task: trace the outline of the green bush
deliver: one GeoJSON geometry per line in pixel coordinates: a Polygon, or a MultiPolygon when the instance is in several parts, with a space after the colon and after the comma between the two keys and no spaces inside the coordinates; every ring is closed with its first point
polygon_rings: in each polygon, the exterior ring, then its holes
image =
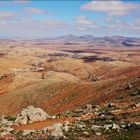
{"type": "Polygon", "coordinates": [[[12,116],[5,116],[4,119],[7,119],[9,121],[15,121],[16,119],[16,117],[12,116]]]}

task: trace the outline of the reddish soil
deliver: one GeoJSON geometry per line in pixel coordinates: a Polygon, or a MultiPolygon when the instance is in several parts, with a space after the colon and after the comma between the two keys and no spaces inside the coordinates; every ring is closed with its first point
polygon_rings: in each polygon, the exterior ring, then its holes
{"type": "Polygon", "coordinates": [[[45,121],[39,122],[35,122],[30,124],[19,126],[13,126],[14,129],[19,130],[26,130],[37,129],[41,129],[45,127],[50,126],[56,123],[65,123],[67,121],[72,122],[76,121],[80,119],[85,119],[86,117],[86,119],[90,118],[88,119],[93,118],[97,116],[94,114],[90,114],[88,115],[83,115],[80,117],[63,117],[56,119],[49,119],[45,121]]]}
{"type": "Polygon", "coordinates": [[[66,121],[72,122],[78,119],[76,118],[63,118],[59,119],[49,119],[46,121],[41,122],[37,122],[25,125],[19,126],[14,126],[12,127],[16,130],[26,130],[37,129],[41,129],[45,127],[50,126],[56,123],[64,123],[66,121]]]}

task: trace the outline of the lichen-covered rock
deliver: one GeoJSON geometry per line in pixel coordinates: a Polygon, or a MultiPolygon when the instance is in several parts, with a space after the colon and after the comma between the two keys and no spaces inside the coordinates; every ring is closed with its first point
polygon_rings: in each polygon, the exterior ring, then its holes
{"type": "Polygon", "coordinates": [[[30,106],[24,109],[18,114],[17,115],[15,123],[18,124],[23,125],[24,124],[31,123],[37,121],[43,121],[47,119],[48,118],[52,118],[44,111],[42,111],[44,110],[40,108],[36,108],[32,106],[30,106]]]}

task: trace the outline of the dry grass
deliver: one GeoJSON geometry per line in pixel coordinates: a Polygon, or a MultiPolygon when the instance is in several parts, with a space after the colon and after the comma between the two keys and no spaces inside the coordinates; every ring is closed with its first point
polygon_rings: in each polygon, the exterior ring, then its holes
{"type": "Polygon", "coordinates": [[[43,62],[46,69],[46,79],[41,79],[41,72],[30,72],[20,73],[14,76],[8,77],[0,81],[0,115],[7,114],[15,114],[20,111],[24,107],[31,105],[41,107],[47,111],[47,112],[55,114],[56,113],[65,111],[91,102],[95,104],[99,104],[108,101],[112,101],[117,100],[117,97],[123,95],[123,97],[129,98],[126,91],[119,91],[120,86],[127,84],[128,82],[132,82],[136,80],[140,73],[140,60],[138,48],[129,49],[115,48],[92,48],[94,52],[87,53],[84,55],[91,55],[101,57],[110,57],[117,60],[108,62],[100,61],[87,62],[87,63],[80,59],[68,58],[60,57],[59,60],[51,62],[47,62],[48,57],[46,56],[50,53],[50,54],[63,52],[59,49],[76,50],[82,48],[82,50],[87,49],[86,44],[76,46],[71,46],[71,48],[63,48],[64,46],[60,47],[62,44],[46,46],[47,50],[44,46],[38,46],[38,48],[34,48],[32,42],[22,43],[24,42],[19,42],[15,44],[10,42],[6,42],[2,44],[8,47],[1,47],[0,51],[7,51],[7,55],[1,58],[0,59],[0,74],[6,74],[10,72],[10,67],[15,68],[29,68],[31,63],[43,62]],[[99,77],[99,81],[95,82],[89,81],[88,78],[89,73],[99,77]],[[48,67],[52,67],[54,71],[50,72],[49,73],[47,69],[48,67]],[[17,46],[16,48],[9,48],[8,46],[13,44],[17,46]],[[41,58],[36,55],[45,54],[46,57],[41,58]]]}

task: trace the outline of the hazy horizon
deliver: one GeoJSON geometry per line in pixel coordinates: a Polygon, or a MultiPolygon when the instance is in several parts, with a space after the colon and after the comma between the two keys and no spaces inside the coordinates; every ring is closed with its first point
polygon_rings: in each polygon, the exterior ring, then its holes
{"type": "Polygon", "coordinates": [[[20,37],[16,36],[18,37],[13,36],[13,37],[4,36],[0,36],[0,38],[1,40],[6,39],[4,40],[8,39],[19,40],[17,39],[22,40],[27,40],[42,39],[56,39],[62,37],[66,37],[71,36],[80,37],[89,36],[87,35],[97,38],[112,37],[121,37],[132,38],[136,38],[140,39],[139,35],[138,37],[136,36],[131,36],[117,35],[109,35],[111,36],[107,35],[109,36],[105,35],[103,36],[99,36],[88,34],[79,35],[71,34],[65,34],[63,35],[52,36],[48,36],[44,37],[46,36],[42,37],[32,37],[34,38],[30,37],[32,38],[26,37],[20,37]]]}

